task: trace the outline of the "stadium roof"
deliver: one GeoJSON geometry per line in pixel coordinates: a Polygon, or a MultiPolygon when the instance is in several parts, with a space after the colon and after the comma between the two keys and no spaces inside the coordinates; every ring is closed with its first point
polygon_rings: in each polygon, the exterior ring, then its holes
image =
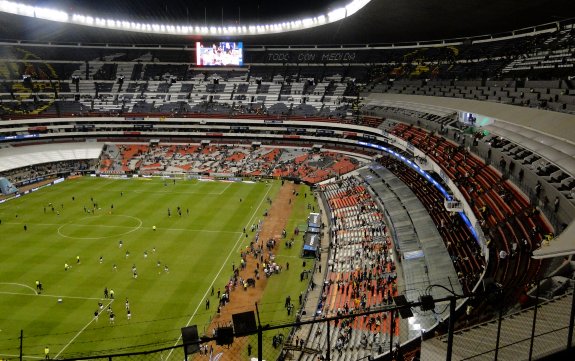
{"type": "MultiPolygon", "coordinates": [[[[510,31],[516,29],[575,17],[575,8],[570,0],[555,0],[551,3],[544,0],[526,0],[519,2],[515,0],[374,0],[350,17],[334,23],[309,30],[269,35],[246,36],[240,39],[249,44],[265,45],[320,44],[351,44],[407,42],[466,37],[510,31]]],[[[325,12],[349,2],[349,0],[293,0],[286,2],[267,0],[203,0],[191,2],[180,0],[171,1],[167,0],[85,0],[81,2],[69,0],[21,0],[29,4],[56,8],[70,12],[88,12],[103,16],[113,13],[115,17],[125,16],[131,19],[154,19],[160,22],[179,24],[194,20],[221,26],[222,21],[230,23],[279,20],[283,16],[289,17],[296,16],[304,17],[318,11],[325,12]]],[[[198,40],[198,37],[155,35],[86,28],[1,13],[0,18],[0,38],[45,41],[136,43],[165,43],[180,44],[198,40]]]]}
{"type": "Polygon", "coordinates": [[[74,0],[46,0],[44,1],[22,1],[35,5],[49,6],[69,12],[98,15],[104,17],[120,17],[140,21],[169,22],[204,22],[207,17],[208,22],[219,23],[223,22],[274,21],[281,21],[287,18],[316,16],[334,8],[344,6],[352,0],[292,0],[288,1],[258,0],[196,0],[192,1],[176,0],[84,0],[80,1],[74,0]]]}

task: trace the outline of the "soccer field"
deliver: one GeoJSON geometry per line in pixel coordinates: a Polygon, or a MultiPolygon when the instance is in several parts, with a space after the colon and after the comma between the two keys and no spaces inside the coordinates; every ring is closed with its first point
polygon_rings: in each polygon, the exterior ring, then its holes
{"type": "Polygon", "coordinates": [[[243,228],[258,222],[268,206],[266,197],[274,198],[280,187],[279,182],[237,183],[150,179],[107,179],[86,177],[63,182],[0,205],[0,257],[2,264],[0,271],[0,358],[12,358],[18,354],[20,330],[24,331],[23,354],[29,358],[43,358],[44,347],[49,345],[51,358],[82,354],[130,352],[135,344],[138,350],[173,346],[179,339],[181,327],[196,323],[201,332],[215,311],[205,311],[203,300],[214,284],[216,288],[225,284],[233,261],[238,264],[240,247],[252,240],[241,235],[243,228]],[[115,291],[115,300],[104,298],[104,288],[115,291]],[[115,313],[115,326],[109,324],[108,305],[115,313]],[[94,316],[99,301],[105,306],[97,321],[94,316]],[[44,290],[39,295],[34,283],[41,280],[44,290]],[[132,313],[131,321],[127,319],[126,299],[132,313]],[[134,279],[134,266],[138,275],[134,279]]]}

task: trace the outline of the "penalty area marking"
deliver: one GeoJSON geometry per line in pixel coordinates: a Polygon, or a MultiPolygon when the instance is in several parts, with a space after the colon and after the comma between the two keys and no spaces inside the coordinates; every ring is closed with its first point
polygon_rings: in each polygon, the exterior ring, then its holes
{"type": "MultiPolygon", "coordinates": [[[[243,231],[242,233],[236,242],[231,248],[227,256],[211,283],[208,287],[202,298],[195,309],[193,313],[188,320],[185,327],[188,327],[193,319],[197,313],[200,307],[204,302],[204,300],[208,295],[215,282],[220,275],[230,258],[235,251],[236,247],[241,242],[243,242],[243,231]]],[[[256,208],[246,226],[247,227],[255,218],[257,210],[261,207],[269,192],[272,188],[270,186],[262,198],[259,204],[256,208]]],[[[171,356],[174,349],[172,348],[164,360],[168,360],[171,356]]],[[[180,335],[176,341],[174,345],[175,347],[180,341],[183,336],[180,335]]]]}
{"type": "MultiPolygon", "coordinates": [[[[69,299],[91,300],[101,300],[101,298],[90,297],[72,296],[52,295],[35,293],[35,294],[24,293],[12,292],[8,292],[0,291],[0,294],[9,295],[16,295],[27,296],[56,298],[69,299]]],[[[37,292],[30,287],[28,288],[30,288],[35,292],[37,292]]]]}
{"type": "MultiPolygon", "coordinates": [[[[93,316],[90,321],[79,331],[78,332],[56,355],[53,359],[57,359],[63,351],[65,351],[80,334],[93,322],[95,318],[93,316]]],[[[98,316],[115,300],[113,299],[112,299],[98,312],[98,316]]]]}
{"type": "MultiPolygon", "coordinates": [[[[27,288],[33,291],[34,293],[34,295],[38,295],[37,291],[33,288],[30,286],[24,284],[16,283],[4,282],[0,282],[0,286],[1,284],[6,285],[13,285],[22,287],[27,288]]],[[[0,292],[0,293],[7,294],[9,293],[7,292],[0,292]]],[[[29,294],[23,294],[23,293],[20,295],[31,295],[29,294]]],[[[17,294],[19,293],[14,293],[17,294]]]]}

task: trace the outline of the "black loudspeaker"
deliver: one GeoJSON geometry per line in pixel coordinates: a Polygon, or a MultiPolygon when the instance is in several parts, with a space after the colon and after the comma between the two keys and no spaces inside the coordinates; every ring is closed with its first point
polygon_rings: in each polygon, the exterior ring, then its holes
{"type": "Polygon", "coordinates": [[[216,345],[230,345],[232,344],[234,339],[233,328],[231,327],[221,327],[216,330],[216,345]]]}
{"type": "Polygon", "coordinates": [[[435,305],[433,297],[430,295],[422,295],[420,298],[421,305],[420,307],[422,311],[424,311],[433,310],[435,307],[435,305]]]}
{"type": "Polygon", "coordinates": [[[239,336],[251,334],[256,332],[257,330],[255,315],[253,311],[244,312],[232,315],[233,327],[235,336],[239,336]]]}
{"type": "Polygon", "coordinates": [[[200,340],[198,334],[197,325],[192,325],[192,326],[181,328],[182,337],[183,343],[185,346],[185,351],[186,355],[195,353],[199,351],[199,344],[200,340]]]}
{"type": "MultiPolygon", "coordinates": [[[[393,298],[393,299],[396,306],[400,307],[408,305],[408,303],[404,295],[399,295],[393,298]]],[[[410,317],[413,317],[413,314],[410,308],[406,307],[399,309],[400,318],[401,317],[402,319],[406,319],[410,317]]]]}

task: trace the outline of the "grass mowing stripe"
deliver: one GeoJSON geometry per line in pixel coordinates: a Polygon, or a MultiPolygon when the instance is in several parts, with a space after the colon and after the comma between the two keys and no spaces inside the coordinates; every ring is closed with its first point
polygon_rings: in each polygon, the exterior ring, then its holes
{"type": "MultiPolygon", "coordinates": [[[[213,279],[210,285],[209,285],[193,313],[187,321],[185,326],[188,327],[198,311],[200,307],[203,303],[208,294],[215,283],[216,280],[219,276],[229,260],[239,242],[244,238],[242,234],[238,239],[234,245],[230,250],[225,260],[222,264],[216,275],[213,279]]],[[[247,222],[246,227],[248,227],[250,223],[252,223],[256,214],[262,205],[269,193],[272,188],[271,184],[268,189],[262,198],[260,202],[254,211],[249,221],[247,222]]],[[[183,336],[180,335],[176,341],[174,345],[175,347],[180,341],[183,336]]],[[[167,361],[171,356],[173,352],[173,349],[171,349],[166,358],[167,361]]]]}
{"type": "MultiPolygon", "coordinates": [[[[36,279],[40,279],[49,295],[68,295],[79,298],[58,303],[52,297],[26,297],[0,294],[0,312],[6,315],[0,337],[0,346],[7,354],[18,342],[11,340],[22,328],[30,341],[24,343],[24,355],[41,356],[45,344],[59,351],[92,317],[105,285],[116,290],[116,301],[129,297],[133,320],[128,322],[120,306],[115,326],[109,326],[107,322],[89,326],[60,354],[60,358],[95,352],[101,353],[124,350],[127,334],[133,341],[131,349],[142,350],[156,344],[172,345],[179,335],[179,327],[187,322],[207,324],[216,311],[195,310],[206,298],[200,291],[226,281],[228,272],[217,272],[231,264],[234,254],[228,256],[223,249],[235,249],[243,225],[263,214],[262,196],[273,196],[279,188],[279,182],[255,184],[182,181],[166,187],[174,192],[163,194],[138,194],[132,191],[139,189],[162,190],[162,182],[129,180],[125,181],[82,178],[64,182],[0,205],[2,241],[0,245],[0,257],[3,261],[0,280],[33,286],[36,279]],[[142,228],[126,236],[93,240],[62,238],[55,232],[61,225],[93,223],[93,227],[82,226],[66,229],[66,235],[96,238],[130,228],[131,222],[108,215],[112,203],[114,215],[128,215],[142,219],[142,228]],[[102,210],[96,212],[97,220],[78,221],[89,214],[83,212],[84,205],[91,206],[91,196],[102,210]],[[158,274],[156,259],[170,265],[170,275],[158,274]],[[191,214],[173,217],[177,205],[185,209],[189,207],[191,214]],[[130,270],[132,263],[136,263],[140,277],[134,281],[130,270]],[[196,190],[205,194],[178,194],[179,190],[196,190]],[[67,273],[63,268],[65,262],[74,266],[67,273]],[[172,208],[172,218],[167,217],[167,206],[172,208]],[[125,246],[120,250],[117,243],[121,238],[125,246]],[[146,249],[150,255],[146,263],[143,256],[146,249]],[[128,248],[131,254],[128,259],[123,255],[128,248]],[[76,255],[81,257],[81,264],[76,265],[76,255]],[[55,206],[54,214],[48,206],[50,202],[55,206]],[[118,271],[113,271],[113,263],[118,264],[118,271]],[[23,230],[22,223],[28,225],[28,231],[23,230]],[[53,226],[40,226],[36,224],[53,224],[53,226]],[[216,196],[204,193],[222,193],[216,196]],[[151,252],[153,247],[158,248],[156,253],[151,252]],[[97,261],[101,255],[104,263],[97,261]],[[157,232],[150,228],[157,225],[157,232]]],[[[5,285],[0,290],[25,294],[24,290],[5,285]]]]}

